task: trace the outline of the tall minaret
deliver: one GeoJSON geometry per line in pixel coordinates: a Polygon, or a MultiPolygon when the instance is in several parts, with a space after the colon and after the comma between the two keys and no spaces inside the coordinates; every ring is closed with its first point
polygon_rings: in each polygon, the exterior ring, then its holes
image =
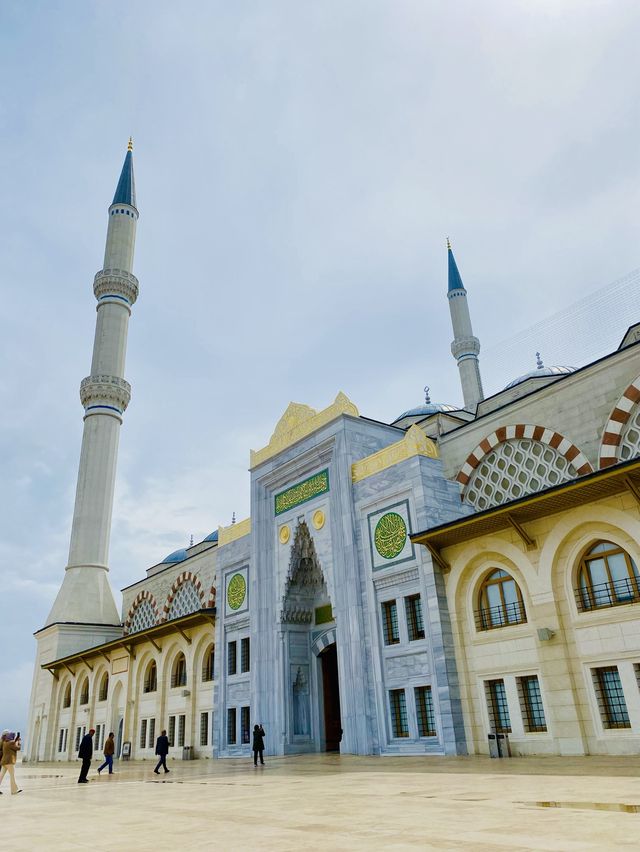
{"type": "Polygon", "coordinates": [[[137,219],[132,148],[131,138],[113,201],[108,210],[108,226],[103,269],[95,275],[93,290],[98,303],[91,373],[80,384],[80,397],[84,410],[84,425],[68,564],[63,582],[45,625],[69,622],[88,625],[120,625],[120,619],[107,578],[109,546],[119,435],[123,414],[130,400],[130,386],[124,378],[128,325],[131,309],[138,295],[138,282],[132,271],[137,219]]]}
{"type": "Polygon", "coordinates": [[[465,409],[475,412],[478,403],[484,398],[478,360],[478,356],[480,349],[480,342],[473,334],[467,299],[467,293],[463,285],[452,250],[449,240],[447,238],[448,268],[448,297],[454,337],[451,347],[452,354],[457,360],[461,381],[465,409]]]}

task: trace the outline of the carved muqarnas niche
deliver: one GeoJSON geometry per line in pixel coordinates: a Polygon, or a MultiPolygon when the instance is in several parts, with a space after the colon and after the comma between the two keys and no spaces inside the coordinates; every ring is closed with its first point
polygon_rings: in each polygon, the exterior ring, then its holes
{"type": "Polygon", "coordinates": [[[292,549],[282,609],[282,620],[300,623],[310,622],[312,618],[314,602],[319,597],[327,598],[326,584],[315,551],[314,543],[305,520],[301,521],[297,528],[292,549]]]}

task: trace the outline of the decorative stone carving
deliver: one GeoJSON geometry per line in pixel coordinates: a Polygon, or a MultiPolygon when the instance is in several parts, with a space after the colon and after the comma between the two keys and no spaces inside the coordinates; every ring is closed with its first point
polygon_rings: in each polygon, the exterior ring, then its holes
{"type": "Polygon", "coordinates": [[[281,620],[283,623],[306,624],[311,624],[313,616],[313,610],[300,606],[293,606],[289,607],[284,607],[281,612],[281,620]]]}
{"type": "Polygon", "coordinates": [[[119,377],[104,375],[97,375],[84,378],[80,386],[80,400],[86,410],[94,406],[104,406],[115,409],[121,413],[125,411],[131,399],[131,386],[127,381],[119,377]]]}
{"type": "Polygon", "coordinates": [[[109,295],[123,298],[129,305],[133,305],[137,299],[139,290],[138,279],[132,274],[124,270],[116,269],[103,269],[96,274],[94,278],[94,295],[98,301],[109,295]]]}
{"type": "Polygon", "coordinates": [[[453,356],[457,359],[466,354],[478,355],[480,351],[480,343],[478,338],[474,336],[468,336],[470,337],[456,338],[451,344],[451,351],[453,356]]]}
{"type": "Polygon", "coordinates": [[[438,450],[434,442],[426,436],[420,427],[415,424],[408,429],[404,438],[397,442],[363,459],[352,464],[352,482],[358,482],[366,478],[416,455],[422,455],[429,458],[438,458],[438,450]]]}

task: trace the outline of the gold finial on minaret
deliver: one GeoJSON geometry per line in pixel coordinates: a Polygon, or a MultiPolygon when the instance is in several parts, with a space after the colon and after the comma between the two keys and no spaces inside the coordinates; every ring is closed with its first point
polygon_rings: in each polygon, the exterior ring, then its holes
{"type": "Polygon", "coordinates": [[[449,239],[447,236],[446,241],[447,249],[450,250],[451,250],[451,244],[449,239]]]}
{"type": "Polygon", "coordinates": [[[132,152],[133,148],[133,141],[131,135],[129,138],[128,147],[128,151],[131,152],[132,152]]]}

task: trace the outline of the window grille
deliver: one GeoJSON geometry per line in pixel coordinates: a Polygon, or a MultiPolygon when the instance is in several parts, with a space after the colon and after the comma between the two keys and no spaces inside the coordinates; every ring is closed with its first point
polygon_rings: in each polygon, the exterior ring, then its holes
{"type": "Polygon", "coordinates": [[[205,652],[202,669],[202,682],[213,681],[214,673],[215,650],[212,644],[205,652]]]}
{"type": "Polygon", "coordinates": [[[178,715],[178,740],[177,744],[179,747],[183,747],[185,743],[185,714],[178,715]]]}
{"type": "Polygon", "coordinates": [[[59,752],[63,752],[63,748],[65,729],[61,728],[59,732],[58,751],[59,752]]]}
{"type": "Polygon", "coordinates": [[[141,719],[140,736],[140,748],[146,748],[147,736],[147,719],[141,719]]]}
{"type": "Polygon", "coordinates": [[[202,606],[201,598],[195,585],[192,581],[185,581],[177,590],[172,601],[167,617],[168,621],[191,613],[200,610],[202,606]]]}
{"type": "Polygon", "coordinates": [[[76,732],[75,749],[76,753],[78,751],[80,746],[81,736],[82,731],[81,727],[77,727],[76,732]]]}
{"type": "Polygon", "coordinates": [[[621,437],[618,454],[619,461],[627,461],[640,455],[640,407],[636,404],[635,409],[627,422],[621,437]]]}
{"type": "Polygon", "coordinates": [[[150,628],[156,624],[156,615],[153,607],[149,600],[145,598],[137,605],[131,620],[128,633],[135,633],[150,628]]]}
{"type": "Polygon", "coordinates": [[[230,641],[228,644],[228,675],[235,675],[237,671],[237,645],[236,641],[230,641]]]}
{"type": "Polygon", "coordinates": [[[391,712],[392,734],[393,738],[403,738],[409,736],[408,724],[405,693],[404,689],[389,690],[389,696],[391,712]]]}
{"type": "Polygon", "coordinates": [[[482,583],[479,594],[479,608],[474,614],[477,629],[482,631],[526,622],[526,613],[520,588],[513,578],[505,571],[501,569],[494,569],[486,576],[482,583]]]}
{"type": "Polygon", "coordinates": [[[501,443],[487,454],[475,469],[464,491],[464,500],[479,510],[489,508],[577,477],[577,471],[571,463],[555,449],[538,441],[522,438],[509,440],[501,443]]]}
{"type": "Polygon", "coordinates": [[[546,721],[538,677],[535,675],[517,678],[517,683],[525,731],[530,733],[537,732],[544,732],[547,730],[546,721]]]}
{"type": "Polygon", "coordinates": [[[200,746],[208,746],[208,735],[209,725],[208,721],[209,717],[209,712],[202,712],[200,715],[200,746]]]}
{"type": "Polygon", "coordinates": [[[231,745],[236,743],[236,708],[228,708],[227,713],[227,743],[231,745]]]}
{"type": "Polygon", "coordinates": [[[505,687],[503,679],[497,679],[484,682],[487,694],[490,723],[493,731],[497,733],[511,733],[511,726],[505,687]]]}
{"type": "Polygon", "coordinates": [[[617,666],[611,666],[592,669],[592,675],[603,726],[608,729],[631,728],[630,722],[623,690],[617,666]]]}
{"type": "Polygon", "coordinates": [[[436,729],[431,686],[421,686],[414,689],[418,726],[418,733],[420,737],[429,737],[436,736],[436,729]]]}
{"type": "Polygon", "coordinates": [[[155,744],[155,722],[156,722],[155,718],[149,719],[148,744],[148,748],[154,748],[155,744]]]}
{"type": "Polygon", "coordinates": [[[384,645],[398,644],[400,640],[399,635],[397,609],[396,600],[382,602],[381,606],[383,626],[384,645]]]}
{"type": "Polygon", "coordinates": [[[611,607],[640,601],[640,575],[633,559],[625,550],[612,542],[600,541],[588,551],[581,561],[578,573],[578,587],[574,591],[578,610],[582,612],[594,609],[611,607]]]}
{"type": "Polygon", "coordinates": [[[241,673],[249,672],[250,668],[250,641],[249,637],[246,637],[241,640],[241,660],[240,669],[241,673]]]}
{"type": "Polygon", "coordinates": [[[176,719],[175,715],[169,716],[169,726],[168,733],[169,745],[174,748],[175,743],[175,739],[176,719]]]}
{"type": "Polygon", "coordinates": [[[245,706],[241,708],[241,740],[242,744],[246,744],[250,743],[250,706],[245,706]]]}
{"type": "Polygon", "coordinates": [[[405,605],[409,640],[412,641],[425,638],[425,634],[421,602],[421,596],[416,594],[405,598],[405,605]]]}

